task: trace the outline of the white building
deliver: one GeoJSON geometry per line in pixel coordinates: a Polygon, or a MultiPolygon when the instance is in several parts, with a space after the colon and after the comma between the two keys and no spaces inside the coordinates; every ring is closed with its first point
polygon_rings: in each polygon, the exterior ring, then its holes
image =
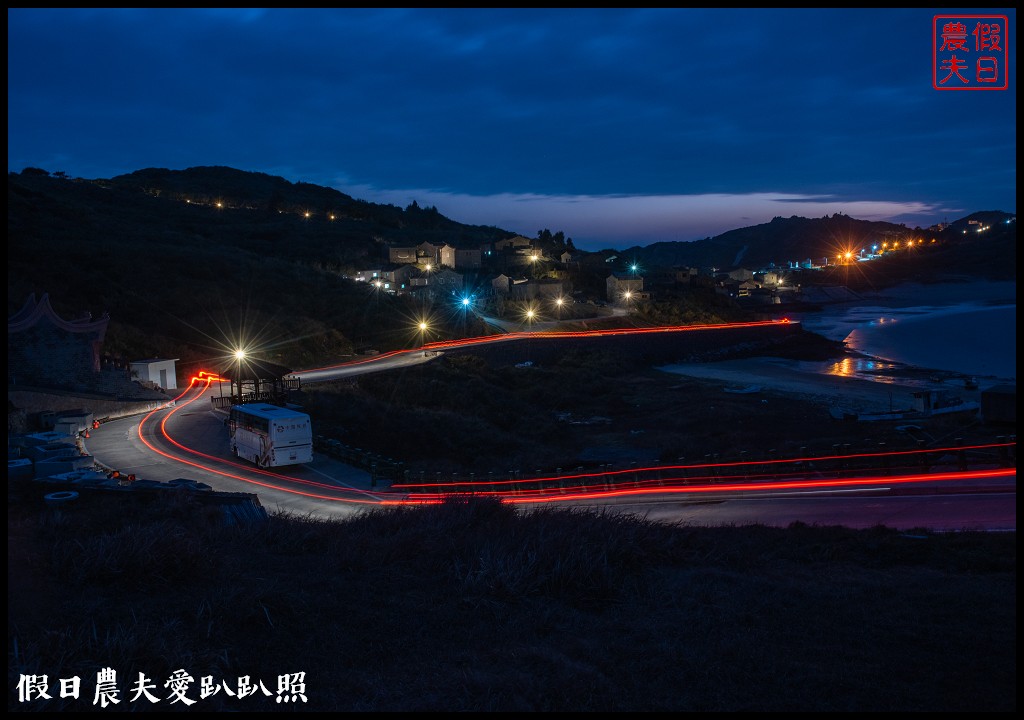
{"type": "Polygon", "coordinates": [[[178,359],[146,359],[131,362],[130,367],[133,378],[143,381],[153,382],[165,390],[177,388],[175,363],[178,359]]]}

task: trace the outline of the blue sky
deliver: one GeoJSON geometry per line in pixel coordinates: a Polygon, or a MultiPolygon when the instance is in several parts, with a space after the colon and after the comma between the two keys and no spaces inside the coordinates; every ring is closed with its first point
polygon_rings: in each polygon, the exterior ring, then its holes
{"type": "Polygon", "coordinates": [[[734,9],[40,9],[8,9],[8,171],[31,166],[85,178],[105,178],[149,167],[180,169],[202,165],[223,165],[331,187],[362,199],[405,206],[414,199],[460,222],[494,225],[532,237],[542,228],[562,231],[584,249],[619,248],[665,240],[692,240],[790,215],[814,217],[840,212],[859,218],[927,225],[980,210],[1016,211],[1016,30],[1014,9],[734,9]],[[1008,15],[1007,91],[940,91],[933,88],[933,17],[958,13],[1008,15]]]}

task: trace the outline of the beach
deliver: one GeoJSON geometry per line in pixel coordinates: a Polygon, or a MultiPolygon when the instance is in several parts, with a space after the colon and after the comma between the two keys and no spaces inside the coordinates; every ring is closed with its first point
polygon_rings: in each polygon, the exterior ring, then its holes
{"type": "Polygon", "coordinates": [[[690,377],[716,381],[738,388],[754,387],[793,394],[854,411],[882,412],[912,407],[914,392],[931,389],[969,401],[979,401],[981,390],[996,384],[1015,383],[1015,282],[972,281],[929,285],[908,284],[865,295],[861,301],[839,305],[793,317],[809,330],[833,340],[848,342],[847,357],[826,361],[806,361],[761,357],[705,363],[686,363],[663,366],[660,370],[690,377]],[[971,378],[978,379],[978,388],[967,387],[971,378]]]}
{"type": "Polygon", "coordinates": [[[843,361],[809,362],[767,357],[757,357],[706,363],[689,363],[660,366],[659,370],[689,377],[715,381],[738,388],[757,388],[790,394],[853,412],[881,412],[911,408],[913,404],[913,393],[927,389],[954,393],[966,401],[980,399],[979,389],[970,390],[949,382],[910,377],[887,376],[885,381],[865,379],[854,374],[843,374],[828,370],[844,367],[843,361]]]}

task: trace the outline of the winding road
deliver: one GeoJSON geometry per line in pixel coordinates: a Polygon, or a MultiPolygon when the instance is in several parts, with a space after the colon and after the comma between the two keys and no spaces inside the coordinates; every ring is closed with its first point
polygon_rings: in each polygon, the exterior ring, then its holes
{"type": "MultiPolygon", "coordinates": [[[[92,432],[86,448],[99,463],[145,480],[165,482],[182,477],[202,482],[219,491],[257,493],[267,510],[322,517],[348,517],[375,507],[439,502],[449,495],[496,495],[521,507],[597,507],[607,512],[635,514],[655,520],[698,526],[759,524],[783,527],[795,522],[864,528],[882,525],[903,529],[925,528],[940,531],[977,530],[1012,530],[1016,528],[1015,467],[933,468],[927,473],[888,473],[882,454],[877,461],[877,470],[825,477],[820,473],[797,474],[791,461],[769,470],[738,467],[736,463],[712,473],[697,466],[635,468],[594,478],[565,476],[496,483],[430,488],[397,485],[380,488],[368,473],[316,452],[310,464],[264,470],[232,457],[228,449],[224,411],[214,410],[210,398],[225,392],[218,382],[196,379],[170,406],[147,414],[108,422],[92,432]]],[[[449,347],[523,339],[524,332],[444,343],[430,343],[417,350],[401,351],[297,373],[304,383],[321,382],[372,372],[382,372],[430,361],[449,347]]],[[[547,337],[564,337],[568,343],[581,333],[543,333],[547,337]]]]}

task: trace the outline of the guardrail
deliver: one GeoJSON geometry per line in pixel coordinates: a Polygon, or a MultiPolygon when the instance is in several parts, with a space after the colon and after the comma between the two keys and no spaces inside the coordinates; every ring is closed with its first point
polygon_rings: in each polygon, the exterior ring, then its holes
{"type": "Polygon", "coordinates": [[[511,495],[545,490],[592,489],[676,485],[772,482],[784,479],[839,479],[870,473],[882,476],[918,473],[928,474],[939,470],[964,472],[981,467],[1016,467],[1016,435],[996,437],[994,442],[966,447],[958,437],[949,448],[925,448],[923,442],[914,450],[889,451],[883,442],[874,447],[854,448],[849,444],[833,445],[828,454],[809,455],[806,447],[794,458],[781,458],[775,450],[769,450],[756,459],[744,450],[727,459],[717,454],[641,467],[636,463],[610,463],[529,471],[514,469],[502,472],[445,473],[408,470],[405,462],[321,436],[314,437],[314,449],[348,464],[370,472],[373,486],[379,481],[389,481],[392,488],[414,493],[459,493],[488,492],[511,495]]]}
{"type": "Polygon", "coordinates": [[[329,439],[322,436],[315,436],[313,444],[314,449],[348,464],[367,471],[371,473],[371,484],[375,486],[379,480],[394,482],[404,480],[406,476],[405,463],[376,453],[347,445],[335,439],[329,439]]]}

